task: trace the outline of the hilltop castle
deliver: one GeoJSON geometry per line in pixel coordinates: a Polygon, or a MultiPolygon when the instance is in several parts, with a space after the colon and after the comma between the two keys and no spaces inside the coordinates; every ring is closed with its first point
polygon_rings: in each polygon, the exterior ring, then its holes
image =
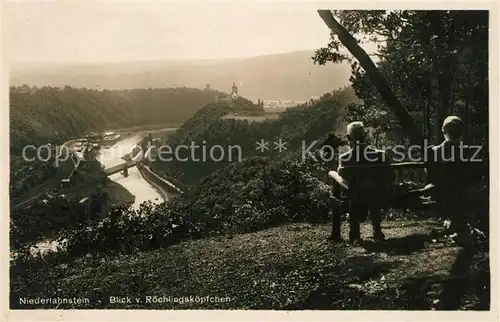
{"type": "MultiPolygon", "coordinates": [[[[231,89],[231,93],[228,95],[229,94],[220,93],[215,97],[215,101],[216,103],[221,102],[232,102],[237,99],[239,98],[238,89],[234,81],[231,89]]],[[[205,91],[207,91],[207,88],[205,88],[205,91]]],[[[207,86],[208,88],[208,83],[207,86]]]]}
{"type": "Polygon", "coordinates": [[[234,82],[233,81],[233,85],[231,89],[231,98],[234,99],[235,99],[239,97],[238,92],[238,87],[236,86],[234,82]]]}

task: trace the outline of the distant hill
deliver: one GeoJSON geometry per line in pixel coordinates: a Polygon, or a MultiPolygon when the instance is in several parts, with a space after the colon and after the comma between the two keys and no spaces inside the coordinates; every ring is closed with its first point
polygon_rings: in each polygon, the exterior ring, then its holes
{"type": "Polygon", "coordinates": [[[10,79],[11,85],[52,86],[62,87],[66,85],[74,87],[120,89],[158,87],[171,87],[184,86],[198,88],[204,88],[206,84],[211,84],[211,88],[225,92],[229,92],[233,81],[239,86],[239,94],[253,100],[261,99],[268,100],[306,100],[349,84],[350,68],[347,64],[330,64],[326,66],[320,66],[314,65],[311,59],[314,51],[299,51],[294,52],[238,59],[185,61],[167,60],[142,61],[111,63],[101,63],[82,65],[35,64],[11,66],[10,79]]]}

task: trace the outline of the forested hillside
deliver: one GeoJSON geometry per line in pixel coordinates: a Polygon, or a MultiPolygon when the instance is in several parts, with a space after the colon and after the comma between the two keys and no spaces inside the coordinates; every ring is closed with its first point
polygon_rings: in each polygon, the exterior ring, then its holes
{"type": "MultiPolygon", "coordinates": [[[[321,222],[328,218],[330,186],[324,182],[326,171],[332,164],[321,159],[318,154],[323,142],[338,130],[343,132],[342,117],[348,105],[356,100],[350,87],[325,95],[311,106],[300,106],[284,112],[279,120],[249,123],[242,120],[220,119],[221,115],[234,111],[234,106],[223,103],[207,105],[168,139],[171,144],[189,144],[203,139],[220,144],[240,144],[245,152],[242,162],[175,162],[155,162],[152,168],[162,175],[175,175],[176,179],[186,179],[190,185],[183,194],[160,205],[144,205],[138,210],[123,206],[111,210],[105,219],[97,218],[89,219],[77,206],[66,215],[79,219],[82,227],[54,232],[68,239],[68,252],[76,256],[91,252],[114,252],[126,250],[145,249],[168,245],[181,240],[226,234],[250,232],[287,222],[321,222]],[[279,138],[288,143],[285,151],[274,151],[272,143],[270,150],[263,153],[255,150],[255,142],[261,138],[271,140],[279,138]],[[302,140],[309,145],[315,140],[320,141],[310,150],[313,156],[303,159],[301,154],[302,140]],[[129,216],[135,211],[141,216],[129,216]],[[175,168],[180,172],[168,172],[175,168]]],[[[37,231],[31,220],[24,220],[25,230],[37,231]]],[[[39,215],[29,212],[15,214],[22,219],[39,215]]],[[[30,236],[17,236],[17,230],[13,236],[19,239],[26,239],[30,236]]],[[[329,144],[342,145],[342,140],[338,139],[329,144]]]]}
{"type": "Polygon", "coordinates": [[[240,155],[243,159],[254,155],[271,157],[284,155],[288,152],[301,150],[302,144],[310,145],[315,140],[324,140],[327,134],[336,130],[345,131],[342,127],[343,117],[346,113],[348,104],[359,102],[351,88],[345,88],[324,95],[321,99],[309,106],[303,105],[291,108],[281,114],[279,120],[266,120],[262,122],[250,122],[246,120],[224,119],[220,118],[232,110],[224,104],[206,106],[184,124],[177,132],[166,139],[167,144],[173,149],[179,146],[189,146],[193,144],[206,147],[208,152],[214,146],[222,146],[227,154],[221,161],[213,160],[208,157],[206,161],[200,162],[192,160],[173,160],[166,162],[158,160],[153,164],[153,168],[159,173],[187,184],[192,184],[232,162],[237,162],[240,155]],[[262,140],[269,142],[267,151],[258,152],[256,143],[262,140]],[[280,152],[275,149],[275,142],[279,142],[280,138],[285,145],[285,149],[280,152]],[[236,148],[230,149],[230,147],[239,147],[241,154],[239,154],[236,148]]]}
{"type": "Polygon", "coordinates": [[[10,88],[10,146],[12,152],[17,153],[27,144],[43,144],[48,142],[59,143],[71,137],[78,136],[90,131],[97,131],[112,128],[166,123],[177,124],[184,122],[203,106],[214,101],[218,91],[205,91],[189,88],[166,88],[123,90],[118,91],[85,89],[68,87],[60,88],[49,87],[33,88],[23,86],[10,88]]]}

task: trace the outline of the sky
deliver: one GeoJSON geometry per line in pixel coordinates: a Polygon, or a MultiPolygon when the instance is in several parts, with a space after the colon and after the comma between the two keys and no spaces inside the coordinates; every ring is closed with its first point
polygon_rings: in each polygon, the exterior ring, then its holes
{"type": "Polygon", "coordinates": [[[81,3],[53,2],[49,3],[11,3],[4,6],[3,13],[4,44],[7,48],[6,54],[10,62],[38,62],[77,63],[162,59],[218,59],[234,57],[246,57],[308,49],[316,49],[328,43],[330,32],[317,13],[314,3],[185,3],[133,2],[127,3],[93,2],[81,3]]]}

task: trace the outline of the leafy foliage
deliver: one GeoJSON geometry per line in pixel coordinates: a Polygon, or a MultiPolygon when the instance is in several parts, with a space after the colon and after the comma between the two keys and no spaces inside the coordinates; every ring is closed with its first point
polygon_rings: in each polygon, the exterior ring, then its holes
{"type": "Polygon", "coordinates": [[[325,222],[328,218],[330,187],[312,174],[320,166],[311,162],[303,162],[294,155],[286,159],[273,161],[264,157],[252,157],[230,165],[216,172],[192,187],[189,192],[161,205],[143,204],[139,210],[135,211],[125,206],[113,209],[103,218],[98,218],[92,225],[85,221],[76,229],[67,230],[63,236],[68,239],[68,253],[75,256],[90,253],[124,253],[170,245],[188,239],[255,231],[286,222],[325,222]]]}
{"type": "Polygon", "coordinates": [[[96,188],[89,197],[89,202],[84,204],[79,203],[79,198],[74,199],[59,195],[51,199],[46,203],[41,201],[29,208],[16,210],[12,212],[10,225],[11,249],[16,249],[27,243],[33,242],[42,238],[58,236],[61,232],[75,229],[97,219],[102,208],[107,203],[107,194],[102,189],[96,188]]]}
{"type": "MultiPolygon", "coordinates": [[[[68,252],[76,256],[88,253],[100,253],[129,252],[174,244],[182,240],[255,231],[287,222],[324,222],[329,218],[330,188],[324,181],[327,163],[323,162],[318,153],[322,145],[317,143],[311,151],[312,157],[302,158],[302,140],[329,140],[329,144],[342,145],[342,141],[331,134],[346,101],[346,89],[325,96],[312,106],[303,106],[287,110],[279,120],[260,123],[219,119],[231,109],[226,105],[208,105],[188,121],[171,138],[176,141],[192,140],[206,134],[214,138],[231,138],[240,144],[247,144],[254,155],[254,142],[249,133],[268,135],[269,139],[284,132],[290,140],[288,150],[281,154],[272,152],[261,156],[253,155],[247,156],[240,162],[231,162],[225,165],[214,164],[214,168],[201,174],[186,193],[160,205],[145,204],[137,211],[124,207],[113,209],[103,219],[99,218],[91,224],[87,222],[78,228],[67,230],[64,237],[68,239],[68,252]]],[[[193,162],[189,166],[181,169],[208,169],[203,162],[193,162]]]]}
{"type": "Polygon", "coordinates": [[[35,186],[41,182],[45,181],[54,176],[56,172],[56,168],[52,166],[51,162],[39,161],[40,160],[26,161],[21,156],[11,155],[10,166],[10,186],[9,184],[11,198],[20,194],[35,186]]]}
{"type": "Polygon", "coordinates": [[[194,158],[189,157],[185,160],[157,161],[151,166],[156,172],[167,177],[174,178],[188,184],[193,184],[217,170],[233,162],[239,161],[239,155],[242,159],[258,155],[273,158],[277,158],[286,154],[285,152],[279,153],[275,150],[274,142],[280,139],[285,142],[287,151],[296,151],[308,146],[316,140],[322,141],[331,132],[341,127],[346,105],[358,101],[351,88],[345,88],[325,94],[321,99],[309,105],[300,105],[283,112],[277,120],[267,120],[260,122],[250,122],[246,120],[226,119],[220,118],[233,110],[229,106],[222,104],[209,105],[205,107],[179,128],[177,132],[166,139],[167,145],[174,150],[180,146],[189,146],[193,144],[201,147],[205,146],[208,156],[211,148],[215,146],[222,146],[227,154],[221,161],[215,161],[210,158],[202,162],[194,160],[201,155],[198,155],[194,158]],[[262,140],[269,142],[269,150],[260,152],[256,148],[256,143],[262,140]],[[229,147],[239,147],[240,154],[237,149],[229,147]]]}
{"type": "MultiPolygon", "coordinates": [[[[470,143],[487,145],[488,131],[488,11],[437,11],[384,11],[334,10],[334,14],[342,25],[362,43],[371,42],[377,44],[377,50],[373,55],[377,57],[379,70],[384,74],[399,99],[409,112],[426,137],[437,143],[442,139],[441,123],[448,114],[460,115],[466,123],[465,140],[470,143]]],[[[352,73],[351,80],[357,95],[364,102],[350,108],[350,118],[364,121],[373,128],[376,135],[389,142],[399,142],[404,139],[404,131],[394,119],[370,80],[355,60],[346,51],[333,33],[328,46],[317,50],[314,59],[315,63],[324,64],[330,61],[336,63],[347,60],[351,61],[352,73]]]]}
{"type": "MultiPolygon", "coordinates": [[[[73,212],[71,216],[63,217],[64,207],[54,216],[44,216],[49,212],[20,217],[14,220],[14,245],[24,238],[19,231],[36,236],[36,224],[44,231],[66,220],[75,221],[60,234],[67,240],[66,253],[54,256],[121,253],[134,254],[138,251],[171,245],[190,239],[250,232],[289,222],[325,222],[328,218],[330,189],[322,179],[328,164],[311,158],[303,159],[300,150],[303,141],[324,140],[337,147],[343,142],[331,132],[342,125],[345,110],[349,105],[347,120],[362,119],[375,131],[376,143],[404,141],[404,130],[397,124],[365,74],[347,53],[340,51],[341,45],[333,35],[332,43],[318,51],[315,58],[318,63],[351,61],[353,69],[352,81],[355,92],[364,101],[354,100],[351,89],[344,89],[325,95],[311,106],[305,105],[290,109],[277,120],[259,123],[220,118],[235,109],[235,105],[211,104],[202,109],[166,141],[173,147],[206,141],[209,146],[238,144],[245,153],[242,162],[175,162],[156,162],[151,166],[157,173],[192,185],[184,194],[162,205],[144,204],[136,211],[127,206],[113,208],[103,217],[86,217],[83,213],[73,212]],[[284,154],[271,151],[257,155],[254,144],[261,139],[271,141],[281,139],[287,143],[287,150],[284,154]]],[[[396,93],[429,138],[432,127],[437,142],[442,117],[449,113],[462,113],[468,127],[466,140],[487,144],[487,13],[474,11],[463,12],[435,11],[336,11],[336,15],[351,33],[369,35],[367,40],[380,42],[378,67],[385,73],[396,93]]],[[[353,269],[332,276],[330,259],[339,257],[336,249],[320,260],[313,260],[315,277],[311,297],[295,306],[289,306],[289,299],[280,295],[276,307],[309,308],[310,299],[320,298],[325,304],[338,294],[338,290],[353,287],[375,289],[377,295],[367,296],[360,292],[340,293],[342,298],[356,299],[343,307],[366,308],[421,306],[415,298],[415,284],[420,289],[422,282],[409,280],[401,297],[399,287],[379,293],[382,279],[369,285],[336,283],[344,278],[350,282],[363,282],[366,276],[352,280],[353,269]]],[[[12,274],[17,293],[30,289],[34,270],[41,275],[42,260],[31,261],[24,258],[12,264],[15,270],[22,272],[19,277],[12,274]]],[[[223,258],[227,263],[240,259],[241,247],[230,247],[228,242],[206,247],[211,254],[224,252],[224,245],[237,255],[223,258]]],[[[410,272],[419,274],[414,268],[429,268],[427,256],[408,255],[413,265],[400,272],[405,277],[410,272]]],[[[135,270],[138,265],[104,265],[106,257],[100,256],[90,266],[111,267],[111,273],[122,267],[133,267],[125,275],[131,279],[139,276],[135,270]]],[[[487,255],[480,263],[482,276],[477,293],[489,294],[487,255]]],[[[309,262],[307,255],[291,250],[288,243],[281,243],[287,254],[293,253],[293,265],[309,262]]],[[[488,213],[488,187],[480,192],[482,200],[478,200],[478,212],[488,213]]],[[[165,257],[165,252],[142,263],[144,271],[150,273],[153,262],[165,257]]],[[[289,293],[291,283],[277,286],[273,281],[268,292],[274,296],[280,288],[289,293]]],[[[136,283],[120,283],[137,292],[153,279],[136,283]]],[[[472,220],[471,224],[488,230],[488,216],[472,220]]],[[[273,252],[264,264],[272,271],[279,259],[273,252]]],[[[477,243],[487,244],[487,234],[475,229],[477,243]]],[[[451,266],[450,254],[439,250],[441,262],[451,266]]],[[[179,257],[167,256],[170,260],[185,261],[185,243],[179,257]]],[[[243,282],[255,276],[255,271],[246,270],[243,282]]],[[[371,272],[381,272],[381,265],[369,265],[371,272]]],[[[216,288],[233,273],[224,272],[216,288]]],[[[321,144],[312,150],[313,155],[319,155],[321,144]]],[[[415,228],[393,227],[393,233],[399,228],[410,232],[415,228]]],[[[314,243],[311,253],[319,251],[318,243],[314,243]]],[[[55,289],[55,285],[43,286],[39,289],[55,289]]],[[[231,267],[246,267],[242,261],[231,267]]],[[[305,281],[301,279],[292,285],[303,285],[305,281]]],[[[294,281],[289,275],[279,280],[294,281]]],[[[344,261],[339,261],[339,269],[346,266],[344,261]]],[[[417,244],[414,238],[407,238],[410,243],[417,244]]],[[[128,257],[128,261],[137,262],[137,258],[128,257]]],[[[56,284],[57,278],[52,277],[49,282],[56,284]]],[[[195,275],[198,289],[200,275],[195,275]]],[[[132,109],[125,119],[135,114],[132,109]]],[[[358,260],[367,256],[351,256],[358,260]]],[[[117,288],[104,285],[105,290],[117,288]]],[[[355,267],[364,264],[354,261],[355,267]]],[[[40,126],[34,121],[32,128],[40,126]]],[[[253,279],[253,287],[259,283],[253,279]]]]}
{"type": "Polygon", "coordinates": [[[46,87],[39,88],[26,86],[10,87],[10,147],[12,153],[20,154],[23,147],[30,144],[39,145],[49,142],[60,143],[70,138],[79,136],[87,132],[103,130],[111,128],[166,123],[172,124],[181,123],[193,115],[198,109],[206,104],[214,101],[218,93],[214,91],[205,91],[189,88],[172,88],[117,90],[96,90],[67,87],[62,88],[46,87]]]}

